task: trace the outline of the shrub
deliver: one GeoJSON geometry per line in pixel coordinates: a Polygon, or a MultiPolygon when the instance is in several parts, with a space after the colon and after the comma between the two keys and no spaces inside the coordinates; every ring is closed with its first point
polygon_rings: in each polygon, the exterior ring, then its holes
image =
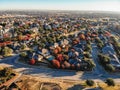
{"type": "Polygon", "coordinates": [[[96,38],[95,41],[97,43],[101,43],[101,42],[100,38],[96,38]]]}
{"type": "Polygon", "coordinates": [[[81,40],[85,40],[85,35],[84,34],[80,34],[80,36],[79,36],[81,40]]]}
{"type": "Polygon", "coordinates": [[[100,53],[101,54],[98,54],[99,61],[104,67],[105,65],[110,63],[110,57],[104,55],[100,53]]]}
{"type": "Polygon", "coordinates": [[[108,86],[115,86],[115,83],[113,79],[112,78],[108,78],[105,83],[107,83],[108,86]]]}
{"type": "Polygon", "coordinates": [[[60,62],[57,60],[52,60],[52,63],[55,68],[60,68],[60,62]]]}
{"type": "Polygon", "coordinates": [[[91,42],[92,41],[88,40],[86,41],[89,46],[91,43],[91,42]]]}
{"type": "Polygon", "coordinates": [[[88,80],[90,79],[86,80],[86,84],[89,86],[93,86],[94,85],[94,81],[92,80],[88,80]]]}
{"type": "Polygon", "coordinates": [[[106,64],[105,67],[105,68],[108,72],[112,72],[115,71],[115,67],[114,66],[110,64],[106,64]]]}
{"type": "Polygon", "coordinates": [[[96,66],[94,62],[92,61],[94,60],[87,60],[88,64],[89,71],[90,70],[91,70],[96,66]]]}
{"type": "Polygon", "coordinates": [[[91,54],[88,52],[87,51],[84,55],[87,59],[88,57],[89,59],[91,54]]]}
{"type": "Polygon", "coordinates": [[[5,69],[4,67],[4,69],[0,71],[0,76],[1,76],[5,77],[10,76],[13,71],[13,69],[11,68],[6,67],[5,69]]]}
{"type": "Polygon", "coordinates": [[[30,62],[31,65],[34,65],[36,61],[33,59],[31,59],[30,62]]]}
{"type": "Polygon", "coordinates": [[[97,47],[101,49],[103,49],[101,48],[105,45],[102,43],[97,43],[97,47]]]}
{"type": "Polygon", "coordinates": [[[110,62],[110,58],[107,56],[103,56],[103,58],[102,63],[105,64],[109,64],[110,62]]]}
{"type": "Polygon", "coordinates": [[[26,57],[28,55],[24,52],[23,51],[20,55],[20,57],[26,57]]]}
{"type": "Polygon", "coordinates": [[[58,54],[59,50],[58,52],[58,49],[54,49],[53,53],[54,51],[54,54],[58,54]]]}
{"type": "Polygon", "coordinates": [[[22,51],[23,50],[28,47],[27,46],[26,44],[22,44],[21,47],[22,51]]]}
{"type": "Polygon", "coordinates": [[[8,47],[4,47],[3,52],[2,52],[4,56],[8,56],[8,55],[13,53],[13,50],[12,49],[8,47]]]}
{"type": "Polygon", "coordinates": [[[92,47],[91,49],[91,45],[87,44],[85,50],[86,51],[91,51],[92,47]]]}

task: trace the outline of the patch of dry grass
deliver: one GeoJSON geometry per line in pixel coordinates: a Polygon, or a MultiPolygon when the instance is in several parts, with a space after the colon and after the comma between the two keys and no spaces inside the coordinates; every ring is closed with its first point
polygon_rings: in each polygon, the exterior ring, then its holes
{"type": "Polygon", "coordinates": [[[104,90],[120,90],[120,84],[116,84],[115,86],[108,86],[107,84],[103,83],[99,83],[99,86],[104,90]]]}
{"type": "MultiPolygon", "coordinates": [[[[96,84],[95,84],[92,86],[90,86],[86,85],[85,81],[80,81],[68,80],[53,78],[45,78],[37,77],[33,77],[29,75],[25,75],[23,76],[19,79],[23,82],[18,82],[17,85],[21,88],[23,89],[21,90],[34,90],[32,89],[37,90],[39,90],[41,84],[44,83],[55,83],[61,87],[62,89],[63,90],[68,90],[66,89],[70,90],[67,88],[71,88],[74,87],[78,85],[79,86],[81,86],[85,88],[95,88],[96,86],[96,84]]],[[[120,84],[116,84],[116,86],[107,86],[107,84],[103,82],[99,82],[98,84],[97,82],[98,86],[99,86],[104,90],[120,90],[120,84]]]]}
{"type": "Polygon", "coordinates": [[[62,89],[63,90],[67,90],[69,88],[74,86],[75,85],[79,85],[82,83],[79,81],[65,80],[61,79],[51,78],[46,78],[34,77],[27,75],[25,75],[20,78],[20,79],[17,83],[18,86],[23,90],[23,89],[26,90],[30,90],[34,89],[35,90],[40,90],[37,88],[40,88],[41,83],[55,83],[59,85],[62,89]]]}

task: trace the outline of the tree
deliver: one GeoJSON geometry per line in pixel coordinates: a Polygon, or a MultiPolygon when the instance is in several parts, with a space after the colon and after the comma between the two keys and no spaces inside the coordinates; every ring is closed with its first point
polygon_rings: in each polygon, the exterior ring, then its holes
{"type": "Polygon", "coordinates": [[[4,69],[0,71],[0,76],[1,76],[5,77],[10,76],[13,71],[13,69],[11,68],[6,67],[5,69],[4,67],[4,69]]]}
{"type": "Polygon", "coordinates": [[[91,70],[96,66],[95,63],[91,60],[87,60],[88,64],[88,68],[91,70]]]}
{"type": "Polygon", "coordinates": [[[22,44],[21,47],[22,51],[23,50],[28,47],[27,46],[26,44],[22,44]]]}
{"type": "Polygon", "coordinates": [[[89,86],[93,86],[94,85],[94,81],[89,79],[87,81],[86,79],[86,84],[89,86]]]}
{"type": "Polygon", "coordinates": [[[60,68],[60,62],[57,60],[52,60],[52,63],[55,68],[60,68]]]}
{"type": "Polygon", "coordinates": [[[69,56],[65,54],[63,56],[66,61],[68,61],[69,60],[69,56]]]}
{"type": "Polygon", "coordinates": [[[110,57],[108,56],[106,56],[100,53],[101,54],[98,54],[99,61],[104,67],[105,65],[110,63],[110,57]]]}
{"type": "Polygon", "coordinates": [[[91,45],[87,44],[85,48],[85,51],[91,51],[92,47],[91,49],[91,45]]]}
{"type": "Polygon", "coordinates": [[[39,46],[39,47],[44,48],[45,48],[45,44],[43,43],[42,42],[39,46]]]}
{"type": "Polygon", "coordinates": [[[115,36],[111,36],[110,39],[110,40],[114,43],[112,44],[117,43],[117,38],[116,40],[115,36]]]}
{"type": "Polygon", "coordinates": [[[110,64],[106,64],[105,67],[105,68],[108,72],[112,72],[115,71],[115,67],[114,66],[110,64]]]}
{"type": "Polygon", "coordinates": [[[91,42],[92,41],[88,40],[86,41],[89,46],[91,43],[91,42]]]}
{"type": "Polygon", "coordinates": [[[115,83],[113,79],[111,78],[109,78],[104,82],[107,83],[108,86],[115,86],[115,83]]]}
{"type": "Polygon", "coordinates": [[[114,48],[119,58],[120,56],[120,43],[117,41],[113,43],[114,48]]]}
{"type": "Polygon", "coordinates": [[[103,42],[100,38],[96,38],[95,41],[97,45],[100,49],[104,46],[103,42]]]}
{"type": "Polygon", "coordinates": [[[27,55],[27,53],[26,52],[22,52],[20,55],[20,57],[26,57],[27,55]]]}
{"type": "Polygon", "coordinates": [[[88,57],[89,59],[91,54],[88,52],[87,51],[84,55],[87,59],[88,57]]]}
{"type": "Polygon", "coordinates": [[[103,56],[103,60],[102,58],[101,62],[104,67],[105,64],[109,64],[110,62],[110,58],[107,56],[103,56]]]}
{"type": "Polygon", "coordinates": [[[18,39],[20,42],[23,38],[23,37],[22,34],[18,35],[18,39]]]}
{"type": "Polygon", "coordinates": [[[96,38],[95,41],[97,43],[101,43],[102,41],[101,42],[100,38],[96,38]]]}
{"type": "Polygon", "coordinates": [[[13,50],[12,49],[8,47],[4,47],[3,52],[2,52],[4,56],[8,56],[8,55],[12,54],[13,50]]]}
{"type": "Polygon", "coordinates": [[[85,38],[86,38],[84,34],[80,34],[79,36],[81,40],[85,40],[85,38]]]}
{"type": "Polygon", "coordinates": [[[100,49],[103,49],[101,48],[105,45],[102,43],[97,43],[97,47],[100,49]]]}
{"type": "Polygon", "coordinates": [[[98,34],[103,34],[103,32],[100,28],[98,31],[98,34]]]}
{"type": "Polygon", "coordinates": [[[102,54],[98,54],[99,61],[103,67],[104,67],[106,71],[111,72],[115,71],[115,67],[114,67],[112,66],[114,65],[110,64],[110,57],[108,56],[106,56],[102,54]]]}
{"type": "Polygon", "coordinates": [[[36,61],[33,59],[31,59],[30,62],[31,65],[34,65],[36,61]]]}

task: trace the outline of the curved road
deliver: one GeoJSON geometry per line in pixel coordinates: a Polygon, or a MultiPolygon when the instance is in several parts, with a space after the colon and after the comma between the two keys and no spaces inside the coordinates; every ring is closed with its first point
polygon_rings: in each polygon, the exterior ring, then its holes
{"type": "Polygon", "coordinates": [[[24,74],[26,74],[34,76],[42,77],[53,78],[57,78],[71,80],[79,80],[94,79],[96,81],[102,82],[101,81],[106,79],[107,78],[111,78],[115,79],[116,82],[120,82],[120,75],[113,74],[109,74],[98,64],[97,59],[97,52],[98,54],[97,48],[95,44],[92,44],[92,51],[93,49],[92,53],[93,59],[96,65],[95,69],[91,72],[79,72],[67,70],[63,70],[53,69],[41,67],[36,68],[32,66],[23,64],[18,62],[17,61],[19,57],[19,55],[15,55],[12,57],[7,58],[3,59],[0,60],[0,65],[3,66],[12,67],[18,72],[24,74]]]}

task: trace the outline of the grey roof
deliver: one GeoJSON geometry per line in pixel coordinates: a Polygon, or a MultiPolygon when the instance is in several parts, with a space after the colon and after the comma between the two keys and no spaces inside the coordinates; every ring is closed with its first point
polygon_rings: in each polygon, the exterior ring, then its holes
{"type": "Polygon", "coordinates": [[[115,54],[115,52],[113,48],[107,45],[108,46],[105,46],[102,50],[103,53],[106,54],[111,54],[109,53],[114,54],[115,54]]]}

